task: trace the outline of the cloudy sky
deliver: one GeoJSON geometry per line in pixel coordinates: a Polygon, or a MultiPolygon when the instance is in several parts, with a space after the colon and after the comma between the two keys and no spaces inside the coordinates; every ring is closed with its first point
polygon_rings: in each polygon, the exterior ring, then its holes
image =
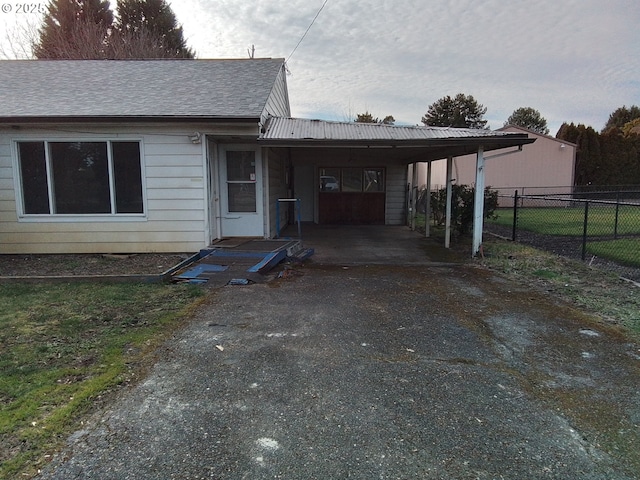
{"type": "Polygon", "coordinates": [[[293,116],[334,120],[352,120],[357,113],[368,111],[379,117],[394,115],[397,124],[419,124],[429,105],[444,96],[462,93],[473,96],[488,109],[485,116],[491,128],[499,128],[517,107],[535,107],[548,121],[553,136],[563,121],[588,124],[600,131],[612,111],[624,105],[640,105],[640,2],[633,0],[328,0],[303,41],[291,57],[292,51],[326,0],[172,0],[171,4],[189,44],[200,58],[246,58],[248,49],[254,44],[256,57],[286,57],[290,74],[287,78],[293,116]]]}

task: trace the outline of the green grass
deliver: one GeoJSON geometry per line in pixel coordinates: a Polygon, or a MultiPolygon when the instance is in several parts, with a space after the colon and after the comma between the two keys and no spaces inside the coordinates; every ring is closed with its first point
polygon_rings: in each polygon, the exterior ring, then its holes
{"type": "MultiPolygon", "coordinates": [[[[584,206],[579,207],[535,208],[519,208],[518,213],[518,228],[540,234],[553,235],[582,236],[584,225],[584,206]]],[[[592,205],[589,209],[587,232],[589,236],[600,236],[609,235],[613,236],[615,228],[615,206],[592,205]]],[[[617,234],[622,235],[640,235],[640,207],[627,206],[623,205],[618,210],[618,227],[617,234]]],[[[496,212],[498,218],[489,222],[509,227],[513,226],[513,209],[501,209],[496,212]]]]}
{"type": "Polygon", "coordinates": [[[78,425],[84,414],[119,385],[131,381],[135,373],[133,366],[143,362],[145,355],[159,344],[176,327],[203,291],[194,287],[144,284],[41,284],[0,284],[0,424],[0,480],[34,474],[45,460],[78,425]]]}
{"type": "MultiPolygon", "coordinates": [[[[620,206],[618,213],[618,223],[616,232],[616,215],[615,206],[593,205],[588,212],[587,241],[587,251],[590,255],[594,255],[627,266],[640,267],[640,239],[627,238],[621,239],[613,239],[615,232],[619,235],[640,235],[640,207],[620,206]],[[609,236],[612,240],[600,241],[592,237],[609,236]]],[[[584,206],[572,208],[519,208],[518,213],[518,230],[524,230],[544,235],[557,236],[569,236],[582,237],[584,228],[584,206]]],[[[513,226],[513,209],[500,209],[497,213],[498,217],[487,222],[509,227],[513,226]]]]}
{"type": "Polygon", "coordinates": [[[640,238],[636,239],[623,239],[607,241],[591,242],[587,242],[587,253],[611,260],[621,265],[640,268],[640,238]]]}

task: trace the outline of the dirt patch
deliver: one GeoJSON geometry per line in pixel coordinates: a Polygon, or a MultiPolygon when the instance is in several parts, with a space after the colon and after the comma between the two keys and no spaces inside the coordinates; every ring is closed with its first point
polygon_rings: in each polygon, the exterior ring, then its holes
{"type": "Polygon", "coordinates": [[[120,255],[86,254],[17,255],[9,254],[0,256],[0,276],[10,277],[59,276],[116,275],[155,275],[163,273],[184,260],[191,254],[142,254],[120,255]]]}

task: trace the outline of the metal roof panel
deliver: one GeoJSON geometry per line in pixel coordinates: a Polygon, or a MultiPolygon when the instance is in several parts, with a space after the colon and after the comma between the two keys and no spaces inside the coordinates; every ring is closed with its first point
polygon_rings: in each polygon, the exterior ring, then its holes
{"type": "Polygon", "coordinates": [[[285,140],[348,141],[424,141],[442,139],[499,137],[513,135],[512,133],[486,130],[442,127],[402,126],[396,126],[380,124],[371,124],[352,122],[336,122],[295,118],[288,118],[274,117],[269,119],[261,139],[266,140],[285,140]]]}

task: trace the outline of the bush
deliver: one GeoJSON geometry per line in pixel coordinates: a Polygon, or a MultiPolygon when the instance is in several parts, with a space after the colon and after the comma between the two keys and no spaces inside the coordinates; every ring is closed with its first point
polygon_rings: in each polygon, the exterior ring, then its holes
{"type": "MultiPolygon", "coordinates": [[[[473,225],[475,188],[465,185],[458,185],[454,184],[452,187],[452,226],[458,235],[467,235],[471,230],[473,225]]],[[[444,225],[446,217],[446,189],[445,188],[431,192],[431,213],[433,221],[435,225],[444,225]]],[[[494,213],[498,205],[498,192],[487,187],[484,194],[484,218],[495,218],[494,213]]],[[[426,189],[422,189],[419,194],[418,201],[418,208],[420,212],[424,213],[426,209],[426,189]]]]}

